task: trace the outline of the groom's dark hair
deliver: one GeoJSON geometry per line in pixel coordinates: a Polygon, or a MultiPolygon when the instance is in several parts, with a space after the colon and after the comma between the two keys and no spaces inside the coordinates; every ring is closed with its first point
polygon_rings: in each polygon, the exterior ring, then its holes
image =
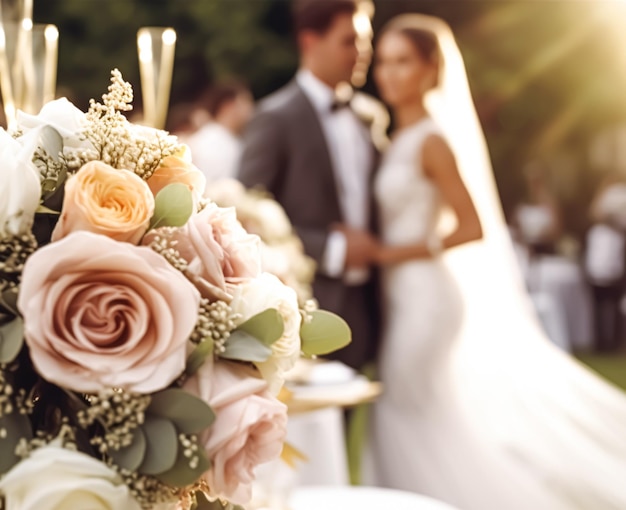
{"type": "Polygon", "coordinates": [[[319,34],[324,34],[330,27],[337,16],[346,14],[353,15],[356,11],[357,6],[355,0],[294,0],[293,11],[294,32],[297,34],[305,30],[310,30],[319,34]]]}

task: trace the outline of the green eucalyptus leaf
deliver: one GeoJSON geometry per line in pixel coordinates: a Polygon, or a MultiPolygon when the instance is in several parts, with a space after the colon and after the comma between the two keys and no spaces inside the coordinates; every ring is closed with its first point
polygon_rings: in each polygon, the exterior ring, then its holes
{"type": "Polygon", "coordinates": [[[36,213],[43,214],[47,214],[58,215],[61,213],[58,211],[56,211],[49,208],[43,205],[39,205],[36,211],[36,213]]]}
{"type": "Polygon", "coordinates": [[[197,504],[194,510],[244,510],[244,508],[238,505],[234,505],[231,503],[223,503],[219,500],[209,501],[204,494],[200,492],[196,492],[196,498],[197,504]]]}
{"type": "Polygon", "coordinates": [[[209,427],[213,422],[215,418],[215,414],[211,408],[207,403],[195,396],[179,388],[170,388],[153,395],[151,403],[146,411],[148,414],[164,418],[172,422],[176,427],[178,431],[187,434],[198,433],[209,427]]]}
{"type": "Polygon", "coordinates": [[[41,181],[41,185],[42,191],[45,195],[55,190],[57,186],[57,179],[55,178],[47,178],[41,181]]]}
{"type": "Polygon", "coordinates": [[[47,125],[41,129],[39,137],[39,144],[52,159],[56,162],[58,162],[63,150],[63,139],[59,132],[51,126],[47,125]]]}
{"type": "Polygon", "coordinates": [[[8,471],[22,459],[15,454],[15,449],[19,442],[23,438],[27,440],[32,439],[32,432],[30,422],[27,416],[14,412],[0,417],[0,430],[3,430],[7,433],[0,436],[0,452],[2,452],[0,456],[0,476],[8,471]]]}
{"type": "Polygon", "coordinates": [[[238,329],[232,332],[225,344],[225,351],[219,354],[220,357],[225,359],[255,362],[262,362],[267,360],[272,354],[272,349],[266,345],[260,340],[246,332],[238,329]]]}
{"type": "Polygon", "coordinates": [[[184,456],[184,448],[179,448],[179,452],[175,464],[169,471],[156,475],[157,479],[166,484],[175,487],[184,487],[194,483],[211,467],[211,463],[207,457],[203,449],[199,448],[194,454],[197,459],[197,463],[192,468],[190,464],[190,459],[184,456]]]}
{"type": "Polygon", "coordinates": [[[179,446],[178,434],[174,425],[170,420],[156,416],[152,416],[147,414],[141,428],[146,440],[146,445],[145,454],[138,471],[143,474],[154,475],[165,472],[171,469],[176,462],[179,446]]]}
{"type": "Polygon", "coordinates": [[[270,308],[252,317],[237,327],[237,329],[245,332],[253,336],[268,346],[272,344],[282,337],[284,330],[284,323],[282,318],[277,309],[270,308]]]}
{"type": "Polygon", "coordinates": [[[205,363],[206,359],[213,354],[214,347],[214,343],[210,338],[209,340],[205,340],[196,346],[187,359],[185,373],[190,376],[197,372],[201,366],[205,363]]]}
{"type": "Polygon", "coordinates": [[[4,290],[0,293],[0,308],[9,313],[15,316],[18,315],[17,302],[18,296],[17,289],[13,288],[9,288],[4,290]]]}
{"type": "Polygon", "coordinates": [[[310,321],[303,322],[300,331],[302,350],[306,355],[324,355],[342,348],[351,343],[351,331],[347,323],[340,317],[330,312],[322,310],[317,310],[311,313],[312,317],[310,321]]]}
{"type": "Polygon", "coordinates": [[[196,505],[193,510],[224,510],[224,507],[219,500],[209,501],[206,497],[202,492],[199,491],[195,493],[196,501],[196,505]]]}
{"type": "Polygon", "coordinates": [[[8,363],[14,360],[20,352],[24,341],[23,337],[24,329],[23,319],[20,317],[16,317],[10,322],[0,327],[0,363],[8,363]]]}
{"type": "Polygon", "coordinates": [[[47,188],[51,188],[47,191],[44,190],[42,203],[46,207],[54,211],[60,211],[63,205],[65,190],[65,183],[68,176],[66,167],[63,165],[53,185],[47,184],[47,188]]]}
{"type": "Polygon", "coordinates": [[[155,198],[155,207],[154,214],[150,221],[150,229],[167,226],[178,227],[182,226],[187,222],[193,211],[193,197],[191,191],[188,186],[180,183],[176,183],[168,185],[158,192],[155,198]]]}
{"type": "Polygon", "coordinates": [[[131,444],[128,446],[118,450],[109,450],[109,454],[117,466],[128,470],[132,472],[136,471],[141,465],[144,459],[148,445],[147,444],[146,436],[140,427],[137,427],[133,432],[133,438],[131,444]]]}

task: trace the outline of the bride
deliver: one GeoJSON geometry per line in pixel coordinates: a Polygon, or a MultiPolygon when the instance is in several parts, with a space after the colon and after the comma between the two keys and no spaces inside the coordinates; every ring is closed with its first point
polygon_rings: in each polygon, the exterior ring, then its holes
{"type": "Polygon", "coordinates": [[[617,510],[626,508],[626,397],[551,345],[539,327],[518,272],[492,177],[488,155],[471,98],[462,59],[449,27],[439,19],[418,15],[402,15],[389,22],[379,36],[374,74],[381,96],[392,110],[397,127],[376,179],[375,190],[381,217],[381,243],[373,258],[382,266],[386,321],[380,363],[380,376],[387,391],[373,408],[363,474],[369,483],[422,493],[467,510],[617,510]]]}

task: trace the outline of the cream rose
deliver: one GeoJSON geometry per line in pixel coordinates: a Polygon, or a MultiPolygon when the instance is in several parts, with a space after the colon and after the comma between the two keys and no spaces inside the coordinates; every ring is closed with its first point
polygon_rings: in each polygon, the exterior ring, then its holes
{"type": "Polygon", "coordinates": [[[243,322],[269,308],[277,309],[284,322],[284,329],[282,337],[272,344],[272,355],[267,361],[255,363],[261,374],[268,382],[271,393],[277,394],[284,383],[285,374],[294,366],[300,354],[300,336],[301,316],[297,296],[294,290],[286,286],[274,275],[264,272],[261,276],[230,288],[233,298],[230,304],[233,311],[241,317],[239,321],[243,322]]]}
{"type": "Polygon", "coordinates": [[[61,217],[52,234],[52,242],[78,230],[84,230],[104,235],[116,240],[137,244],[145,233],[149,225],[149,221],[154,211],[154,198],[146,182],[129,170],[119,170],[99,161],[93,161],[86,164],[73,176],[67,179],[61,217]]]}
{"type": "Polygon", "coordinates": [[[212,491],[211,496],[224,498],[236,504],[245,504],[251,499],[251,485],[254,480],[254,469],[260,464],[274,460],[280,455],[286,434],[287,416],[286,406],[275,398],[267,389],[267,383],[256,375],[253,369],[242,364],[222,361],[214,362],[210,359],[186,383],[184,388],[206,401],[216,413],[216,421],[199,437],[213,466],[203,477],[212,491]]]}
{"type": "MultiPolygon", "coordinates": [[[[187,260],[190,273],[225,291],[226,283],[259,276],[261,264],[259,238],[246,232],[237,220],[234,209],[224,209],[210,202],[201,212],[192,216],[184,227],[171,231],[158,231],[161,235],[168,236],[176,243],[176,247],[182,258],[187,260]]],[[[153,237],[149,234],[144,241],[147,245],[153,237]]]]}
{"type": "Polygon", "coordinates": [[[0,479],[0,493],[4,495],[6,502],[6,510],[59,510],[78,509],[101,510],[140,510],[140,505],[132,497],[128,488],[114,471],[101,462],[83,453],[63,448],[59,444],[52,443],[37,449],[27,458],[19,463],[0,479]]]}
{"type": "Polygon", "coordinates": [[[187,185],[193,193],[196,199],[200,198],[204,193],[206,185],[206,177],[197,167],[192,164],[191,159],[190,152],[186,146],[184,146],[178,153],[164,158],[147,182],[152,192],[155,196],[158,192],[169,184],[180,183],[187,185]]]}
{"type": "Polygon", "coordinates": [[[155,392],[167,386],[180,375],[185,366],[187,341],[197,322],[200,294],[188,280],[151,249],[114,241],[107,237],[86,232],[76,232],[35,252],[28,260],[23,271],[18,306],[25,323],[25,339],[37,371],[46,379],[63,387],[82,392],[93,392],[106,387],[117,387],[140,393],[155,392]]]}
{"type": "Polygon", "coordinates": [[[274,200],[269,198],[261,198],[255,205],[255,217],[259,229],[258,233],[264,241],[270,244],[280,241],[293,234],[292,226],[284,210],[280,204],[274,200]]]}
{"type": "Polygon", "coordinates": [[[32,160],[34,146],[24,145],[12,138],[5,130],[0,128],[0,239],[25,233],[30,230],[34,219],[35,212],[39,204],[41,192],[39,174],[32,160]]]}

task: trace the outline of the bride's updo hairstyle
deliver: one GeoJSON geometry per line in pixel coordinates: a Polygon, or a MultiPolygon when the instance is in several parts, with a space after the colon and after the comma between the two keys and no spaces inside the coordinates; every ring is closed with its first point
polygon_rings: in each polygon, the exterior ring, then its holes
{"type": "Polygon", "coordinates": [[[408,39],[423,59],[434,66],[437,71],[437,75],[430,88],[435,88],[439,85],[439,81],[441,70],[442,59],[436,36],[431,31],[409,26],[403,22],[402,17],[396,20],[392,20],[383,27],[380,33],[380,37],[388,33],[393,33],[400,34],[408,39]]]}

